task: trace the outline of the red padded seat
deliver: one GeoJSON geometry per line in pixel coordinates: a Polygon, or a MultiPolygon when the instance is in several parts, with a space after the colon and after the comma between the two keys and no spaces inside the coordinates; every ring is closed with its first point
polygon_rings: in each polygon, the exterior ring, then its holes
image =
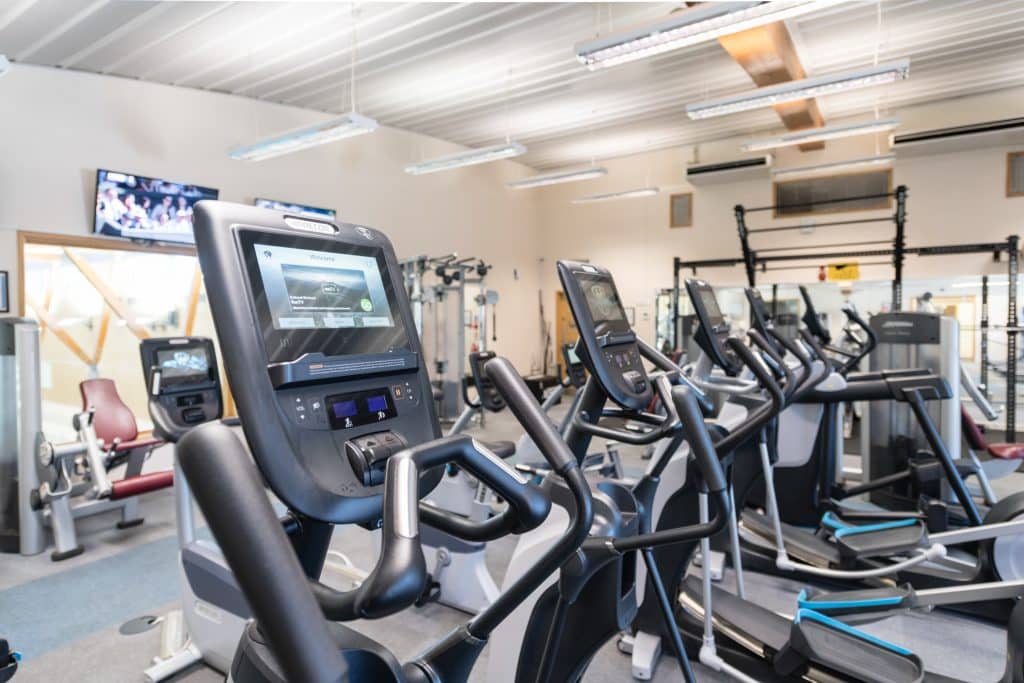
{"type": "Polygon", "coordinates": [[[988,444],[981,429],[963,406],[961,407],[962,432],[970,448],[975,451],[986,452],[993,457],[1003,459],[1024,459],[1024,443],[1004,443],[988,444]]]}
{"type": "Polygon", "coordinates": [[[131,410],[123,401],[119,395],[113,380],[99,378],[86,380],[80,383],[80,391],[83,402],[83,410],[95,408],[93,424],[97,437],[103,440],[108,446],[119,440],[115,451],[122,452],[137,448],[152,447],[162,443],[161,439],[149,438],[139,439],[137,423],[134,415],[131,410]]]}

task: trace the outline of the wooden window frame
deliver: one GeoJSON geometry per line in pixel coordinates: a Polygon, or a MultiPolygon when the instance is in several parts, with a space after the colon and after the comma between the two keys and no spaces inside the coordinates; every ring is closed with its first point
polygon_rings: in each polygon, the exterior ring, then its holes
{"type": "Polygon", "coordinates": [[[669,226],[670,229],[683,228],[689,228],[693,227],[693,192],[682,192],[670,195],[669,226]],[[688,212],[685,224],[677,224],[673,223],[674,209],[675,198],[684,196],[688,197],[688,212]]]}
{"type": "Polygon", "coordinates": [[[198,256],[195,247],[191,245],[172,245],[152,243],[142,243],[115,237],[24,231],[17,231],[18,298],[18,314],[25,317],[25,276],[24,259],[25,247],[30,244],[95,249],[193,256],[198,256]]]}
{"type": "Polygon", "coordinates": [[[1024,197],[1024,191],[1018,192],[1012,192],[1012,171],[1013,159],[1017,157],[1024,158],[1024,150],[1020,151],[1008,152],[1006,156],[1006,198],[1020,197],[1024,197]]]}
{"type": "Polygon", "coordinates": [[[893,169],[883,169],[887,176],[887,192],[889,196],[884,206],[870,207],[854,207],[840,208],[843,202],[835,202],[835,208],[819,211],[811,211],[800,213],[792,213],[788,212],[780,214],[778,210],[778,186],[812,180],[876,174],[883,171],[878,170],[870,171],[852,171],[845,173],[831,174],[784,181],[772,181],[772,200],[775,207],[772,211],[774,219],[784,219],[819,216],[828,214],[879,211],[893,208],[893,169]]]}

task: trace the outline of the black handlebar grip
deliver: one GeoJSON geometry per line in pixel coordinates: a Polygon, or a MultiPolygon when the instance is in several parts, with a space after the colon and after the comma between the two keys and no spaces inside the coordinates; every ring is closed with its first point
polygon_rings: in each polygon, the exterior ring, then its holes
{"type": "Polygon", "coordinates": [[[762,386],[770,395],[775,412],[780,412],[784,406],[784,398],[781,390],[768,369],[742,341],[734,337],[728,337],[727,343],[747,367],[751,370],[762,386]]]}
{"type": "Polygon", "coordinates": [[[725,475],[706,427],[697,401],[691,390],[685,386],[677,386],[672,389],[672,399],[676,410],[681,420],[683,432],[702,474],[707,487],[712,493],[725,490],[727,486],[725,475]]]}
{"type": "Polygon", "coordinates": [[[756,330],[748,330],[748,334],[751,339],[772,361],[779,369],[785,380],[784,397],[788,400],[796,389],[797,385],[795,374],[783,358],[767,340],[756,330]]]}
{"type": "Polygon", "coordinates": [[[418,521],[418,492],[419,468],[411,452],[406,450],[389,458],[386,469],[381,549],[377,563],[355,593],[355,611],[358,618],[380,618],[409,607],[422,595],[428,581],[428,574],[419,538],[418,521]]]}
{"type": "Polygon", "coordinates": [[[348,680],[349,672],[329,631],[293,549],[268,499],[256,467],[233,431],[214,421],[191,429],[178,443],[176,452],[186,477],[214,536],[289,680],[332,683],[348,680]]]}
{"type": "Polygon", "coordinates": [[[867,336],[867,342],[862,355],[869,353],[877,346],[878,340],[877,334],[863,318],[851,307],[847,306],[842,309],[847,318],[863,330],[867,336]]]}
{"type": "Polygon", "coordinates": [[[659,369],[672,375],[673,384],[682,384],[689,387],[704,415],[713,416],[716,412],[716,406],[710,395],[692,382],[686,376],[679,365],[643,340],[638,338],[636,342],[642,356],[659,369]]]}
{"type": "Polygon", "coordinates": [[[810,372],[812,363],[811,359],[804,349],[794,340],[782,334],[774,329],[769,329],[769,334],[777,341],[790,353],[795,356],[804,368],[805,372],[810,372]]]}
{"type": "Polygon", "coordinates": [[[818,358],[827,364],[830,364],[830,360],[827,354],[814,335],[806,328],[801,328],[800,331],[801,338],[811,347],[818,358]]]}
{"type": "Polygon", "coordinates": [[[513,413],[553,469],[559,474],[563,474],[570,468],[576,465],[576,460],[554,426],[542,410],[523,380],[506,358],[498,357],[487,362],[484,369],[488,377],[492,380],[513,413]]]}
{"type": "Polygon", "coordinates": [[[509,507],[501,516],[509,519],[509,531],[520,533],[535,528],[546,518],[550,510],[551,501],[539,488],[529,482],[487,448],[468,435],[457,435],[409,449],[421,470],[451,462],[467,470],[493,489],[508,503],[509,507]]]}

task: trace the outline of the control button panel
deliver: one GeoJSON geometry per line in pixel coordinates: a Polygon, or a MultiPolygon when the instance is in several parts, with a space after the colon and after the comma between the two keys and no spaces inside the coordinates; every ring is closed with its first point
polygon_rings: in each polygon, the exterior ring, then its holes
{"type": "Polygon", "coordinates": [[[601,350],[606,367],[619,376],[619,384],[628,391],[634,394],[642,394],[648,389],[648,381],[643,366],[638,347],[634,344],[621,345],[606,347],[601,350]]]}

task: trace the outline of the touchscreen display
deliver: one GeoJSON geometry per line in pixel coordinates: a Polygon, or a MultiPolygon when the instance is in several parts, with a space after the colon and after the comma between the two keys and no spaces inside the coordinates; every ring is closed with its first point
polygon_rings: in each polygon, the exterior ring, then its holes
{"type": "Polygon", "coordinates": [[[200,377],[207,378],[209,369],[209,361],[205,348],[200,347],[157,350],[156,355],[157,363],[165,380],[200,377]]]}
{"type": "Polygon", "coordinates": [[[377,259],[369,256],[316,251],[256,243],[254,249],[274,329],[282,330],[330,328],[392,328],[395,318],[390,309],[377,259]]]}
{"type": "Polygon", "coordinates": [[[578,276],[581,287],[584,293],[591,316],[595,324],[606,323],[621,323],[628,328],[629,324],[623,307],[613,283],[609,279],[584,276],[578,276]]]}
{"type": "Polygon", "coordinates": [[[710,324],[715,328],[724,322],[724,318],[718,305],[717,298],[714,293],[710,288],[701,288],[699,291],[700,298],[708,314],[710,324]]]}

